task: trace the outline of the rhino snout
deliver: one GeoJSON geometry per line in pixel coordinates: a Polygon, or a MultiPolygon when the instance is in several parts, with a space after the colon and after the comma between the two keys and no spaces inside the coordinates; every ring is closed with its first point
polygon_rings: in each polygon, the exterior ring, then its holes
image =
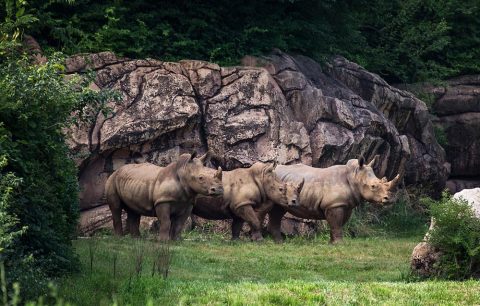
{"type": "Polygon", "coordinates": [[[209,195],[222,195],[223,193],[223,188],[221,187],[211,187],[209,191],[209,195]]]}
{"type": "Polygon", "coordinates": [[[298,206],[298,201],[294,199],[291,199],[289,203],[289,206],[298,206]]]}
{"type": "Polygon", "coordinates": [[[395,196],[393,195],[388,195],[383,197],[381,202],[383,203],[381,204],[385,204],[393,202],[395,200],[395,196]]]}

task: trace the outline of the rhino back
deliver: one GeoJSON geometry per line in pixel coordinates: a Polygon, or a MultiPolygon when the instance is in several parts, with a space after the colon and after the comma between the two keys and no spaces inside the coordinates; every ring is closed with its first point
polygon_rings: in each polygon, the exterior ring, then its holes
{"type": "Polygon", "coordinates": [[[256,165],[249,168],[241,168],[231,171],[229,180],[224,188],[225,188],[225,200],[232,209],[239,207],[247,203],[257,203],[262,202],[262,193],[260,189],[259,183],[261,180],[261,172],[256,165]]]}
{"type": "Polygon", "coordinates": [[[300,194],[300,206],[296,208],[288,209],[292,214],[300,217],[319,218],[324,219],[323,211],[328,208],[339,206],[354,206],[352,190],[348,180],[348,174],[349,168],[345,165],[338,165],[325,168],[316,168],[305,165],[299,164],[297,165],[287,165],[277,166],[275,171],[280,178],[285,181],[289,181],[299,183],[301,179],[305,179],[305,183],[300,194]]]}
{"type": "Polygon", "coordinates": [[[300,193],[298,206],[283,206],[287,211],[296,216],[301,218],[312,219],[324,219],[325,217],[324,213],[321,207],[323,201],[324,195],[324,191],[320,183],[316,182],[305,182],[305,183],[300,193]]]}
{"type": "Polygon", "coordinates": [[[282,180],[289,182],[294,182],[298,183],[303,179],[305,179],[305,182],[323,182],[327,181],[340,183],[344,183],[346,180],[346,175],[347,167],[344,165],[337,165],[326,168],[317,168],[306,165],[300,164],[294,165],[278,165],[275,170],[276,175],[282,180]]]}
{"type": "Polygon", "coordinates": [[[165,168],[160,167],[149,163],[144,163],[140,164],[131,164],[123,166],[116,171],[113,184],[114,184],[116,191],[122,202],[128,207],[133,210],[143,214],[152,213],[153,208],[152,197],[153,191],[155,187],[156,179],[165,168]]]}

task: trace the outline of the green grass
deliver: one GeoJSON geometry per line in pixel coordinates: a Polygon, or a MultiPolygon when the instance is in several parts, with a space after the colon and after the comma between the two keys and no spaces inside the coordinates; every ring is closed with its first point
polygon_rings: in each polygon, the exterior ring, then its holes
{"type": "Polygon", "coordinates": [[[480,281],[457,282],[439,281],[409,281],[409,259],[411,251],[421,236],[408,238],[368,238],[346,239],[343,244],[336,246],[328,245],[326,236],[308,240],[299,238],[288,239],[284,244],[275,244],[269,240],[259,243],[247,241],[231,242],[222,237],[202,237],[198,232],[185,235],[185,240],[172,245],[173,256],[170,276],[165,280],[158,274],[152,277],[152,260],[157,242],[150,240],[115,239],[111,237],[96,238],[93,243],[87,239],[78,240],[74,243],[82,262],[82,273],[58,280],[59,295],[77,305],[111,305],[114,301],[121,305],[136,305],[197,304],[266,305],[270,304],[291,305],[319,304],[338,305],[392,304],[423,305],[454,304],[480,304],[480,281]],[[139,277],[135,272],[135,254],[140,253],[144,254],[143,272],[139,277]],[[89,245],[93,245],[95,249],[94,269],[90,272],[89,245]],[[113,253],[118,256],[116,277],[113,277],[113,253]]]}

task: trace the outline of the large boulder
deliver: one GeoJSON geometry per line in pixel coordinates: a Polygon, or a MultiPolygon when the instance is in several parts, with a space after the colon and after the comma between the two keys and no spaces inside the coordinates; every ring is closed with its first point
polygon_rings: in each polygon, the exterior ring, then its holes
{"type": "Polygon", "coordinates": [[[459,200],[463,200],[467,202],[471,207],[474,213],[477,218],[480,218],[480,188],[474,188],[472,189],[465,189],[461,191],[454,194],[453,198],[459,200]]]}
{"type": "Polygon", "coordinates": [[[451,174],[447,186],[452,193],[468,188],[480,187],[480,75],[472,75],[459,77],[448,81],[440,86],[425,86],[425,91],[433,96],[432,111],[437,118],[434,121],[440,131],[443,130],[446,137],[446,142],[444,145],[446,152],[447,160],[451,165],[451,174]]]}
{"type": "Polygon", "coordinates": [[[165,165],[175,160],[182,153],[194,150],[204,152],[208,150],[213,152],[212,164],[228,169],[251,166],[255,161],[277,161],[284,164],[301,163],[321,167],[345,163],[348,159],[363,156],[368,160],[378,153],[381,158],[375,169],[379,176],[390,178],[406,169],[405,176],[406,183],[433,183],[437,190],[443,189],[447,173],[443,151],[432,136],[432,124],[424,114],[425,104],[408,93],[391,87],[377,76],[340,57],[333,58],[324,69],[312,59],[301,56],[291,56],[276,50],[270,57],[260,59],[251,57],[249,65],[234,67],[221,67],[215,64],[201,61],[186,60],[175,63],[155,60],[134,60],[117,57],[111,52],[73,56],[67,60],[67,74],[79,74],[92,70],[96,72],[96,78],[91,87],[97,89],[106,88],[118,90],[122,96],[121,103],[110,103],[111,113],[106,117],[100,112],[88,123],[73,125],[67,130],[69,146],[78,166],[81,189],[80,210],[85,211],[104,205],[103,192],[104,184],[110,173],[127,163],[148,161],[160,165],[165,165]]]}

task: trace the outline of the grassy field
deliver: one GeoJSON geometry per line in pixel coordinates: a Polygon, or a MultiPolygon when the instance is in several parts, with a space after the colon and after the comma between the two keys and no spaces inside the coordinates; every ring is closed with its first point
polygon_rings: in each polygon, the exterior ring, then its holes
{"type": "Polygon", "coordinates": [[[311,239],[292,238],[281,244],[275,244],[269,240],[259,243],[247,241],[230,242],[223,237],[204,237],[197,233],[188,233],[183,241],[170,245],[172,257],[168,279],[156,274],[152,276],[152,266],[155,256],[159,251],[157,242],[148,239],[136,240],[128,238],[117,239],[110,237],[76,240],[75,245],[82,262],[82,272],[59,280],[59,295],[76,305],[146,305],[189,304],[272,305],[358,305],[375,304],[398,305],[480,304],[480,281],[457,282],[439,281],[412,281],[409,276],[409,259],[411,251],[421,236],[408,238],[366,238],[346,239],[342,245],[330,246],[326,237],[311,239]],[[139,261],[142,265],[141,273],[137,274],[139,261]],[[93,252],[93,265],[90,269],[90,259],[93,252]]]}

